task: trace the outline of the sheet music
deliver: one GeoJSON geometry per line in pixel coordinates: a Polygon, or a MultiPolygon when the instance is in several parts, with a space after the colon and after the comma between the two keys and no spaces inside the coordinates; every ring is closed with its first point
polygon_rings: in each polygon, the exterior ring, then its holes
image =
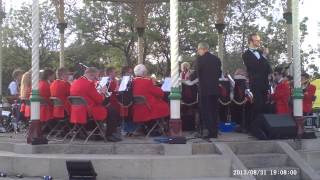
{"type": "Polygon", "coordinates": [[[2,111],[2,116],[9,117],[9,115],[12,113],[9,111],[2,111]]]}
{"type": "Polygon", "coordinates": [[[165,92],[170,92],[171,90],[171,78],[170,77],[166,77],[164,80],[164,82],[162,86],[161,85],[161,89],[165,92]]]}
{"type": "Polygon", "coordinates": [[[109,81],[109,77],[102,77],[102,78],[99,82],[98,86],[97,87],[98,90],[104,87],[109,81]]]}
{"type": "Polygon", "coordinates": [[[118,92],[119,90],[119,92],[122,91],[126,91],[127,90],[127,86],[130,80],[130,76],[123,76],[120,84],[118,92]]]}

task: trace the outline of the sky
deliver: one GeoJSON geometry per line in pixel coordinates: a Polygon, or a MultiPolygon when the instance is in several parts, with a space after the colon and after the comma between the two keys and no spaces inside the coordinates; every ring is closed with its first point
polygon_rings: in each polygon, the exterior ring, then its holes
{"type": "MultiPolygon", "coordinates": [[[[317,48],[320,43],[320,24],[318,27],[318,23],[320,23],[320,19],[318,15],[319,14],[320,0],[303,0],[301,1],[300,2],[300,18],[307,17],[309,18],[308,23],[307,21],[308,34],[304,43],[302,46],[303,49],[307,49],[310,44],[313,48],[317,48]]],[[[15,8],[19,8],[20,5],[24,2],[30,3],[33,1],[31,0],[3,0],[3,1],[6,5],[6,9],[9,9],[10,7],[15,8]]],[[[320,68],[320,60],[318,59],[316,63],[320,68]]],[[[50,1],[48,0],[38,0],[41,2],[50,1]]],[[[81,2],[81,0],[71,0],[73,1],[77,1],[81,2]]]]}

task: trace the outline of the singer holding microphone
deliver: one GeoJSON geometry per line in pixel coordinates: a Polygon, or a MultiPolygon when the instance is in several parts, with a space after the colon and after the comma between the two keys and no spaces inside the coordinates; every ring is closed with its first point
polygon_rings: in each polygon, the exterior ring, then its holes
{"type": "Polygon", "coordinates": [[[256,118],[259,114],[264,113],[265,102],[267,101],[267,98],[269,86],[269,82],[268,78],[272,71],[267,58],[269,52],[268,48],[261,48],[261,38],[257,33],[253,33],[248,36],[248,40],[249,46],[247,50],[243,53],[242,58],[244,63],[246,67],[249,78],[249,85],[252,92],[254,100],[253,101],[252,116],[250,120],[251,124],[256,118]]]}

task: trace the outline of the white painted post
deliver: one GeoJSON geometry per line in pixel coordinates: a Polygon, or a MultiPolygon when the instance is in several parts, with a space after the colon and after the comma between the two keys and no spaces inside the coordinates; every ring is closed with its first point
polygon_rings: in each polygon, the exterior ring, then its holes
{"type": "Polygon", "coordinates": [[[294,100],[293,104],[294,110],[294,116],[296,120],[298,127],[298,138],[299,136],[300,138],[303,133],[304,124],[303,119],[303,111],[302,107],[303,95],[303,91],[301,87],[301,67],[300,46],[300,32],[299,11],[299,0],[292,0],[292,17],[293,43],[293,64],[294,74],[293,72],[294,78],[294,91],[293,96],[294,100]]]}
{"type": "Polygon", "coordinates": [[[179,4],[178,0],[170,0],[170,38],[171,50],[170,48],[171,54],[171,93],[169,97],[170,99],[170,116],[171,118],[170,123],[170,127],[171,135],[177,136],[181,136],[182,132],[182,130],[180,112],[181,87],[179,79],[179,38],[178,33],[179,29],[178,24],[179,24],[178,17],[178,8],[179,4]]]}
{"type": "Polygon", "coordinates": [[[2,103],[2,79],[3,63],[3,56],[2,52],[3,40],[3,29],[2,24],[3,26],[3,21],[5,18],[5,13],[2,7],[2,0],[0,0],[0,103],[2,103]]]}
{"type": "MultiPolygon", "coordinates": [[[[39,4],[39,0],[33,0],[32,9],[32,96],[36,94],[39,95],[38,89],[39,79],[39,48],[40,42],[39,44],[40,38],[40,29],[39,4]]],[[[36,102],[32,101],[31,104],[31,120],[39,120],[40,118],[40,101],[36,102]]]]}
{"type": "Polygon", "coordinates": [[[38,87],[39,81],[39,48],[40,42],[39,44],[40,38],[40,23],[39,4],[39,0],[33,0],[32,7],[32,91],[30,99],[31,103],[31,123],[27,139],[27,142],[30,143],[36,139],[42,138],[41,137],[41,133],[40,112],[40,99],[38,87]]]}

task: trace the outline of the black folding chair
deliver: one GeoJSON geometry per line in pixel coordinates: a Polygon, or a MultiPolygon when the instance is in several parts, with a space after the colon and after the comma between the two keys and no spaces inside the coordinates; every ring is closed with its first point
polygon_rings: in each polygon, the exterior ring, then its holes
{"type": "MultiPolygon", "coordinates": [[[[161,134],[164,135],[166,134],[166,124],[167,124],[164,118],[162,118],[160,119],[155,121],[154,125],[151,128],[147,133],[148,134],[144,137],[149,137],[152,131],[158,127],[160,131],[161,134]]],[[[146,96],[135,96],[134,95],[133,100],[134,105],[144,105],[149,109],[147,110],[151,111],[151,107],[147,101],[145,97],[146,96]]]]}
{"type": "MultiPolygon", "coordinates": [[[[64,104],[62,100],[56,97],[50,97],[50,99],[53,105],[53,117],[56,119],[57,123],[49,133],[48,132],[47,139],[50,140],[58,140],[60,139],[56,139],[65,132],[69,132],[71,130],[71,126],[69,122],[68,115],[66,114],[64,108],[65,110],[64,104]],[[60,114],[57,114],[55,113],[56,109],[60,109],[62,110],[62,114],[61,114],[58,112],[56,112],[60,114]]],[[[64,137],[64,135],[62,138],[63,141],[64,137]]]]}
{"type": "MultiPolygon", "coordinates": [[[[87,121],[92,121],[96,124],[95,125],[94,129],[90,132],[88,132],[84,126],[86,125],[84,124],[74,123],[74,125],[73,127],[65,137],[64,140],[70,136],[71,135],[72,135],[71,138],[70,143],[81,133],[83,133],[86,138],[84,142],[85,143],[87,143],[91,137],[95,136],[99,136],[103,138],[106,142],[106,137],[104,133],[104,122],[100,121],[96,121],[91,118],[88,118],[88,116],[87,111],[85,114],[87,121]]],[[[86,107],[87,109],[87,103],[84,98],[83,98],[79,96],[69,96],[68,99],[71,105],[71,119],[73,118],[72,115],[72,108],[79,106],[86,107]]]]}

